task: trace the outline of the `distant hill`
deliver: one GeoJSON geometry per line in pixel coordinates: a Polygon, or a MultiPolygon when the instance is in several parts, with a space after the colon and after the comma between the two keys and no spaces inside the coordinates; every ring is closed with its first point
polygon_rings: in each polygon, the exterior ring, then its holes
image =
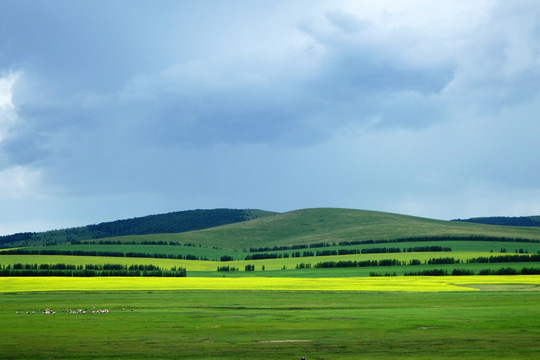
{"type": "Polygon", "coordinates": [[[455,221],[468,222],[472,223],[493,225],[508,226],[524,226],[528,227],[535,226],[537,227],[540,226],[540,216],[509,217],[504,217],[501,216],[497,217],[480,217],[465,219],[456,219],[451,221],[455,221]]]}
{"type": "Polygon", "coordinates": [[[274,212],[252,209],[222,209],[202,210],[195,210],[181,211],[114,221],[79,227],[35,233],[30,232],[20,233],[0,237],[0,248],[11,247],[41,245],[103,238],[117,236],[169,233],[178,233],[204,229],[234,223],[246,221],[275,214],[274,212]]]}
{"type": "Polygon", "coordinates": [[[280,213],[257,210],[216,209],[212,210],[192,210],[120,220],[75,228],[36,233],[22,233],[0,237],[0,247],[5,248],[59,244],[72,241],[111,238],[115,241],[139,242],[144,241],[170,241],[185,244],[194,244],[209,248],[214,247],[229,250],[326,243],[333,243],[423,238],[473,238],[540,239],[540,226],[497,226],[465,221],[444,221],[405,215],[363,210],[332,208],[312,208],[280,213]]]}
{"type": "Polygon", "coordinates": [[[508,227],[438,220],[390,213],[362,210],[331,208],[314,208],[276,214],[246,222],[242,222],[178,234],[133,236],[114,240],[131,241],[158,241],[162,240],[196,244],[206,247],[216,247],[224,249],[242,249],[326,243],[334,243],[373,240],[384,240],[420,238],[461,238],[468,239],[472,237],[493,239],[502,238],[540,239],[540,227],[508,227]]]}

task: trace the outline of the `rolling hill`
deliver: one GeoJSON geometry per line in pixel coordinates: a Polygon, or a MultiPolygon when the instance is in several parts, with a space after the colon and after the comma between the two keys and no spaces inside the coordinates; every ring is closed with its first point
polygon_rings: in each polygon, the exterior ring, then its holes
{"type": "MultiPolygon", "coordinates": [[[[512,227],[439,220],[373,211],[332,208],[313,208],[280,213],[273,213],[250,210],[252,219],[196,230],[172,233],[140,234],[127,235],[41,244],[0,251],[0,265],[6,276],[44,273],[47,277],[60,273],[105,273],[113,276],[103,267],[107,264],[128,272],[128,268],[158,267],[162,269],[187,269],[189,276],[222,276],[224,270],[236,276],[311,276],[315,277],[336,276],[371,276],[375,274],[393,274],[402,275],[420,271],[424,275],[453,273],[469,275],[473,273],[540,273],[540,227],[512,227]]],[[[138,224],[120,221],[112,225],[138,224]]]]}
{"type": "Polygon", "coordinates": [[[198,244],[202,246],[239,250],[253,248],[288,246],[322,243],[332,243],[374,240],[388,240],[408,238],[443,237],[471,237],[540,239],[540,228],[510,227],[438,220],[381,212],[361,210],[330,208],[315,208],[299,210],[267,216],[247,221],[206,229],[175,234],[158,234],[124,237],[124,241],[155,241],[162,240],[198,244]]]}
{"type": "Polygon", "coordinates": [[[245,221],[275,214],[274,212],[252,209],[220,209],[202,210],[196,210],[180,211],[168,213],[107,222],[79,227],[35,233],[29,232],[15,234],[0,237],[0,248],[23,246],[48,245],[49,244],[105,238],[115,236],[167,233],[177,233],[214,227],[226,224],[245,221]]]}

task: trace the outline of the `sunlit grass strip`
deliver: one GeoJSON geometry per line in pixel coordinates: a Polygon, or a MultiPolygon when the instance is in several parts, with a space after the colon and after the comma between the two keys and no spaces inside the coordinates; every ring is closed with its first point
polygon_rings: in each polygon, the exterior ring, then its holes
{"type": "Polygon", "coordinates": [[[353,291],[398,292],[436,292],[459,291],[475,291],[473,284],[540,284],[540,276],[531,275],[529,276],[476,276],[454,277],[401,277],[379,278],[261,278],[257,277],[243,278],[126,278],[122,277],[102,278],[32,277],[23,278],[13,277],[0,278],[0,292],[68,291],[82,291],[167,290],[228,290],[309,291],[353,291]],[[459,285],[466,285],[470,287],[464,287],[459,285]]]}
{"type": "Polygon", "coordinates": [[[364,254],[290,258],[255,260],[239,260],[226,262],[214,261],[192,260],[185,260],[154,258],[138,258],[87,256],[41,255],[4,255],[0,256],[0,264],[16,264],[14,263],[45,264],[64,263],[77,265],[110,263],[126,265],[139,264],[150,264],[158,266],[165,269],[175,266],[185,267],[188,271],[216,271],[217,267],[224,266],[236,267],[244,271],[245,265],[251,264],[255,265],[255,271],[261,270],[264,264],[266,270],[281,270],[284,266],[288,269],[294,269],[298,263],[310,263],[314,266],[317,262],[336,261],[357,261],[391,259],[396,259],[406,263],[411,259],[417,259],[421,261],[427,260],[431,258],[448,257],[454,257],[462,260],[484,256],[488,257],[494,254],[487,252],[454,252],[450,253],[434,252],[424,252],[421,253],[364,254]]]}

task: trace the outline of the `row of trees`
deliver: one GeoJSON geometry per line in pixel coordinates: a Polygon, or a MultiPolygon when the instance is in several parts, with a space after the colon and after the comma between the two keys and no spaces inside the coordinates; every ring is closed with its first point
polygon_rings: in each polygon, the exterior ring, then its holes
{"type": "Polygon", "coordinates": [[[359,240],[338,242],[338,245],[343,246],[357,245],[390,243],[413,242],[421,242],[444,241],[486,241],[491,242],[532,243],[540,243],[540,240],[536,239],[519,238],[484,236],[477,235],[463,236],[438,236],[416,237],[410,237],[393,239],[377,240],[359,240]]]}
{"type": "Polygon", "coordinates": [[[191,243],[183,243],[175,241],[165,241],[161,240],[153,241],[144,240],[140,241],[133,241],[135,240],[130,241],[110,240],[96,240],[84,241],[74,240],[69,243],[72,245],[133,245],[152,245],[175,246],[179,246],[194,247],[201,246],[191,243]]]}
{"type": "MultiPolygon", "coordinates": [[[[351,267],[387,266],[398,266],[407,265],[407,262],[394,259],[384,259],[380,260],[350,261],[335,261],[321,262],[314,265],[315,268],[351,267]]],[[[485,257],[480,257],[467,260],[466,263],[503,263],[536,262],[540,262],[540,254],[533,255],[508,255],[485,257]]],[[[442,257],[440,258],[431,258],[422,262],[417,259],[413,259],[409,260],[408,265],[417,265],[426,264],[431,265],[454,264],[459,264],[465,261],[451,257],[442,257]]]]}
{"type": "Polygon", "coordinates": [[[247,264],[249,265],[245,265],[245,271],[249,272],[251,271],[255,271],[255,265],[251,264],[247,264]]]}
{"type": "Polygon", "coordinates": [[[220,272],[238,271],[239,271],[239,268],[232,266],[219,266],[218,268],[217,266],[217,271],[220,272]]]}
{"type": "Polygon", "coordinates": [[[393,247],[385,247],[361,249],[348,249],[330,250],[308,251],[288,253],[259,253],[247,255],[244,260],[258,260],[265,259],[288,258],[290,257],[295,258],[303,257],[324,256],[346,255],[359,254],[388,253],[415,252],[448,252],[452,251],[450,247],[434,246],[420,246],[418,247],[401,248],[393,247]]]}
{"type": "MultiPolygon", "coordinates": [[[[294,250],[310,248],[317,248],[335,246],[367,245],[372,244],[384,244],[391,243],[414,242],[451,241],[480,241],[513,242],[536,243],[540,243],[540,240],[536,239],[517,238],[503,237],[467,235],[461,236],[435,236],[409,237],[393,239],[365,240],[357,240],[337,242],[324,242],[300,245],[280,246],[269,247],[249,248],[249,252],[266,252],[273,251],[294,250]]],[[[441,250],[445,252],[450,250],[441,250]]]]}
{"type": "Polygon", "coordinates": [[[402,261],[394,259],[383,259],[381,260],[377,260],[355,261],[337,261],[320,262],[314,265],[314,268],[333,268],[356,267],[365,267],[388,266],[397,266],[406,265],[402,261]]]}
{"type": "Polygon", "coordinates": [[[450,272],[444,269],[434,269],[404,273],[405,276],[446,276],[450,275],[454,276],[477,275],[527,275],[540,274],[540,268],[523,268],[519,270],[507,267],[509,268],[491,269],[482,269],[476,273],[470,269],[454,269],[450,272]]]}
{"type": "Polygon", "coordinates": [[[470,259],[466,262],[473,263],[495,263],[518,262],[540,262],[540,254],[533,254],[531,255],[505,255],[485,257],[481,257],[470,259]]]}
{"type": "Polygon", "coordinates": [[[163,269],[157,266],[149,264],[137,265],[109,264],[90,264],[84,265],[60,264],[26,264],[18,263],[11,265],[4,265],[0,267],[0,276],[56,276],[79,277],[103,277],[118,276],[137,277],[141,276],[156,277],[186,277],[187,273],[185,268],[175,266],[168,270],[163,269]]]}
{"type": "Polygon", "coordinates": [[[11,250],[1,251],[0,255],[55,255],[78,256],[90,256],[113,257],[147,258],[183,259],[188,260],[209,260],[205,257],[200,257],[195,255],[169,254],[146,253],[136,252],[125,252],[97,251],[73,250],[43,249],[13,249],[11,250]]]}
{"type": "Polygon", "coordinates": [[[494,225],[511,226],[525,226],[529,227],[533,226],[537,227],[540,226],[540,216],[524,216],[522,217],[481,217],[465,219],[457,219],[452,221],[472,222],[473,223],[494,225]]]}
{"type": "Polygon", "coordinates": [[[69,277],[186,277],[186,271],[168,271],[164,270],[146,271],[109,270],[98,271],[94,270],[25,270],[3,269],[0,272],[0,276],[5,277],[44,277],[48,276],[69,277]]]}

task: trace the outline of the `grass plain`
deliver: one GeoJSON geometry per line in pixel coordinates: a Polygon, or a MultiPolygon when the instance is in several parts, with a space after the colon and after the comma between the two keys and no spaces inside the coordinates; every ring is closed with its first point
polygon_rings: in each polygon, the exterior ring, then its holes
{"type": "MultiPolygon", "coordinates": [[[[491,252],[498,253],[501,249],[505,249],[510,254],[514,253],[524,248],[530,253],[535,253],[540,252],[540,243],[524,243],[516,242],[512,243],[499,241],[441,241],[421,242],[403,242],[376,244],[369,244],[342,246],[326,246],[323,248],[310,248],[294,250],[270,250],[265,252],[292,256],[293,253],[298,252],[310,251],[314,253],[318,251],[347,250],[358,249],[358,250],[383,247],[400,249],[425,246],[437,246],[451,248],[453,252],[466,252],[487,253],[491,252]]],[[[223,256],[229,256],[236,260],[242,260],[254,253],[241,249],[231,250],[227,250],[196,246],[138,245],[125,244],[123,245],[107,245],[97,244],[91,241],[86,245],[79,245],[63,244],[59,245],[30,247],[29,249],[36,250],[84,251],[109,252],[121,252],[125,253],[132,252],[155,254],[178,255],[191,255],[216,261],[223,256]]],[[[450,252],[442,252],[441,254],[450,255],[450,252]]]]}
{"type": "MultiPolygon", "coordinates": [[[[105,239],[126,243],[119,245],[79,245],[59,244],[41,249],[136,252],[191,255],[207,258],[214,261],[91,256],[31,255],[0,255],[0,265],[27,264],[152,264],[165,269],[175,266],[187,267],[187,278],[49,277],[0,277],[1,359],[80,359],[91,358],[114,359],[299,359],[303,356],[310,359],[534,359],[540,352],[540,275],[512,276],[369,277],[370,272],[402,274],[406,271],[468,269],[478,271],[484,269],[540,267],[539,262],[388,266],[358,268],[296,269],[296,265],[332,261],[397,259],[403,261],[450,257],[462,260],[483,256],[512,255],[521,250],[531,254],[540,252],[540,242],[444,241],[445,236],[486,236],[512,238],[540,239],[540,228],[516,228],[441,221],[394,214],[342,209],[308,209],[256,219],[251,221],[188,233],[129,236],[105,239]],[[324,247],[324,250],[357,249],[384,247],[444,246],[452,248],[452,252],[416,252],[244,260],[250,247],[280,246],[362,240],[382,240],[441,235],[441,241],[415,242],[324,247]],[[94,307],[111,309],[107,314],[68,314],[60,308],[87,309],[94,307]],[[192,246],[164,245],[130,245],[134,241],[172,241],[192,246]],[[217,272],[217,266],[237,267],[241,271],[217,272]],[[47,307],[57,313],[45,316],[39,312],[47,307]],[[225,254],[235,260],[226,262],[216,261],[225,254]],[[242,271],[247,264],[255,264],[255,271],[242,271]]],[[[294,250],[268,251],[290,255],[294,250]]]]}
{"type": "Polygon", "coordinates": [[[26,264],[54,264],[61,263],[79,265],[94,264],[94,265],[106,263],[128,265],[139,264],[154,265],[166,269],[176,266],[185,267],[188,272],[188,277],[195,276],[206,276],[231,277],[246,276],[269,277],[325,277],[327,273],[342,276],[369,276],[371,272],[403,274],[407,272],[437,269],[446,269],[451,273],[454,268],[474,270],[476,272],[485,269],[495,270],[504,267],[510,267],[519,270],[525,267],[533,267],[540,268],[540,263],[536,262],[504,263],[467,263],[443,265],[431,265],[425,264],[413,266],[386,266],[328,269],[295,269],[298,264],[309,264],[313,266],[320,262],[358,261],[373,260],[395,259],[405,262],[415,259],[426,261],[432,258],[451,257],[465,261],[473,258],[495,256],[505,254],[476,251],[458,251],[454,252],[431,252],[409,253],[339,255],[255,260],[237,260],[224,262],[220,261],[186,260],[151,258],[108,257],[96,256],[33,255],[0,255],[0,265],[5,266],[19,263],[26,264]],[[218,272],[217,268],[224,266],[236,267],[241,271],[218,272]],[[255,265],[255,272],[244,272],[245,266],[250,264],[255,265]],[[264,265],[265,271],[261,271],[264,265]]]}
{"type": "Polygon", "coordinates": [[[11,293],[0,294],[0,322],[3,328],[1,342],[3,359],[33,359],[40,358],[73,359],[99,358],[106,359],[299,359],[303,356],[309,359],[531,359],[536,357],[540,350],[540,292],[502,292],[484,291],[411,293],[407,292],[371,293],[352,291],[142,291],[11,293]],[[93,307],[110,309],[108,314],[71,314],[59,312],[61,308],[81,309],[93,307]],[[54,315],[26,314],[46,307],[58,311],[54,315]]]}

